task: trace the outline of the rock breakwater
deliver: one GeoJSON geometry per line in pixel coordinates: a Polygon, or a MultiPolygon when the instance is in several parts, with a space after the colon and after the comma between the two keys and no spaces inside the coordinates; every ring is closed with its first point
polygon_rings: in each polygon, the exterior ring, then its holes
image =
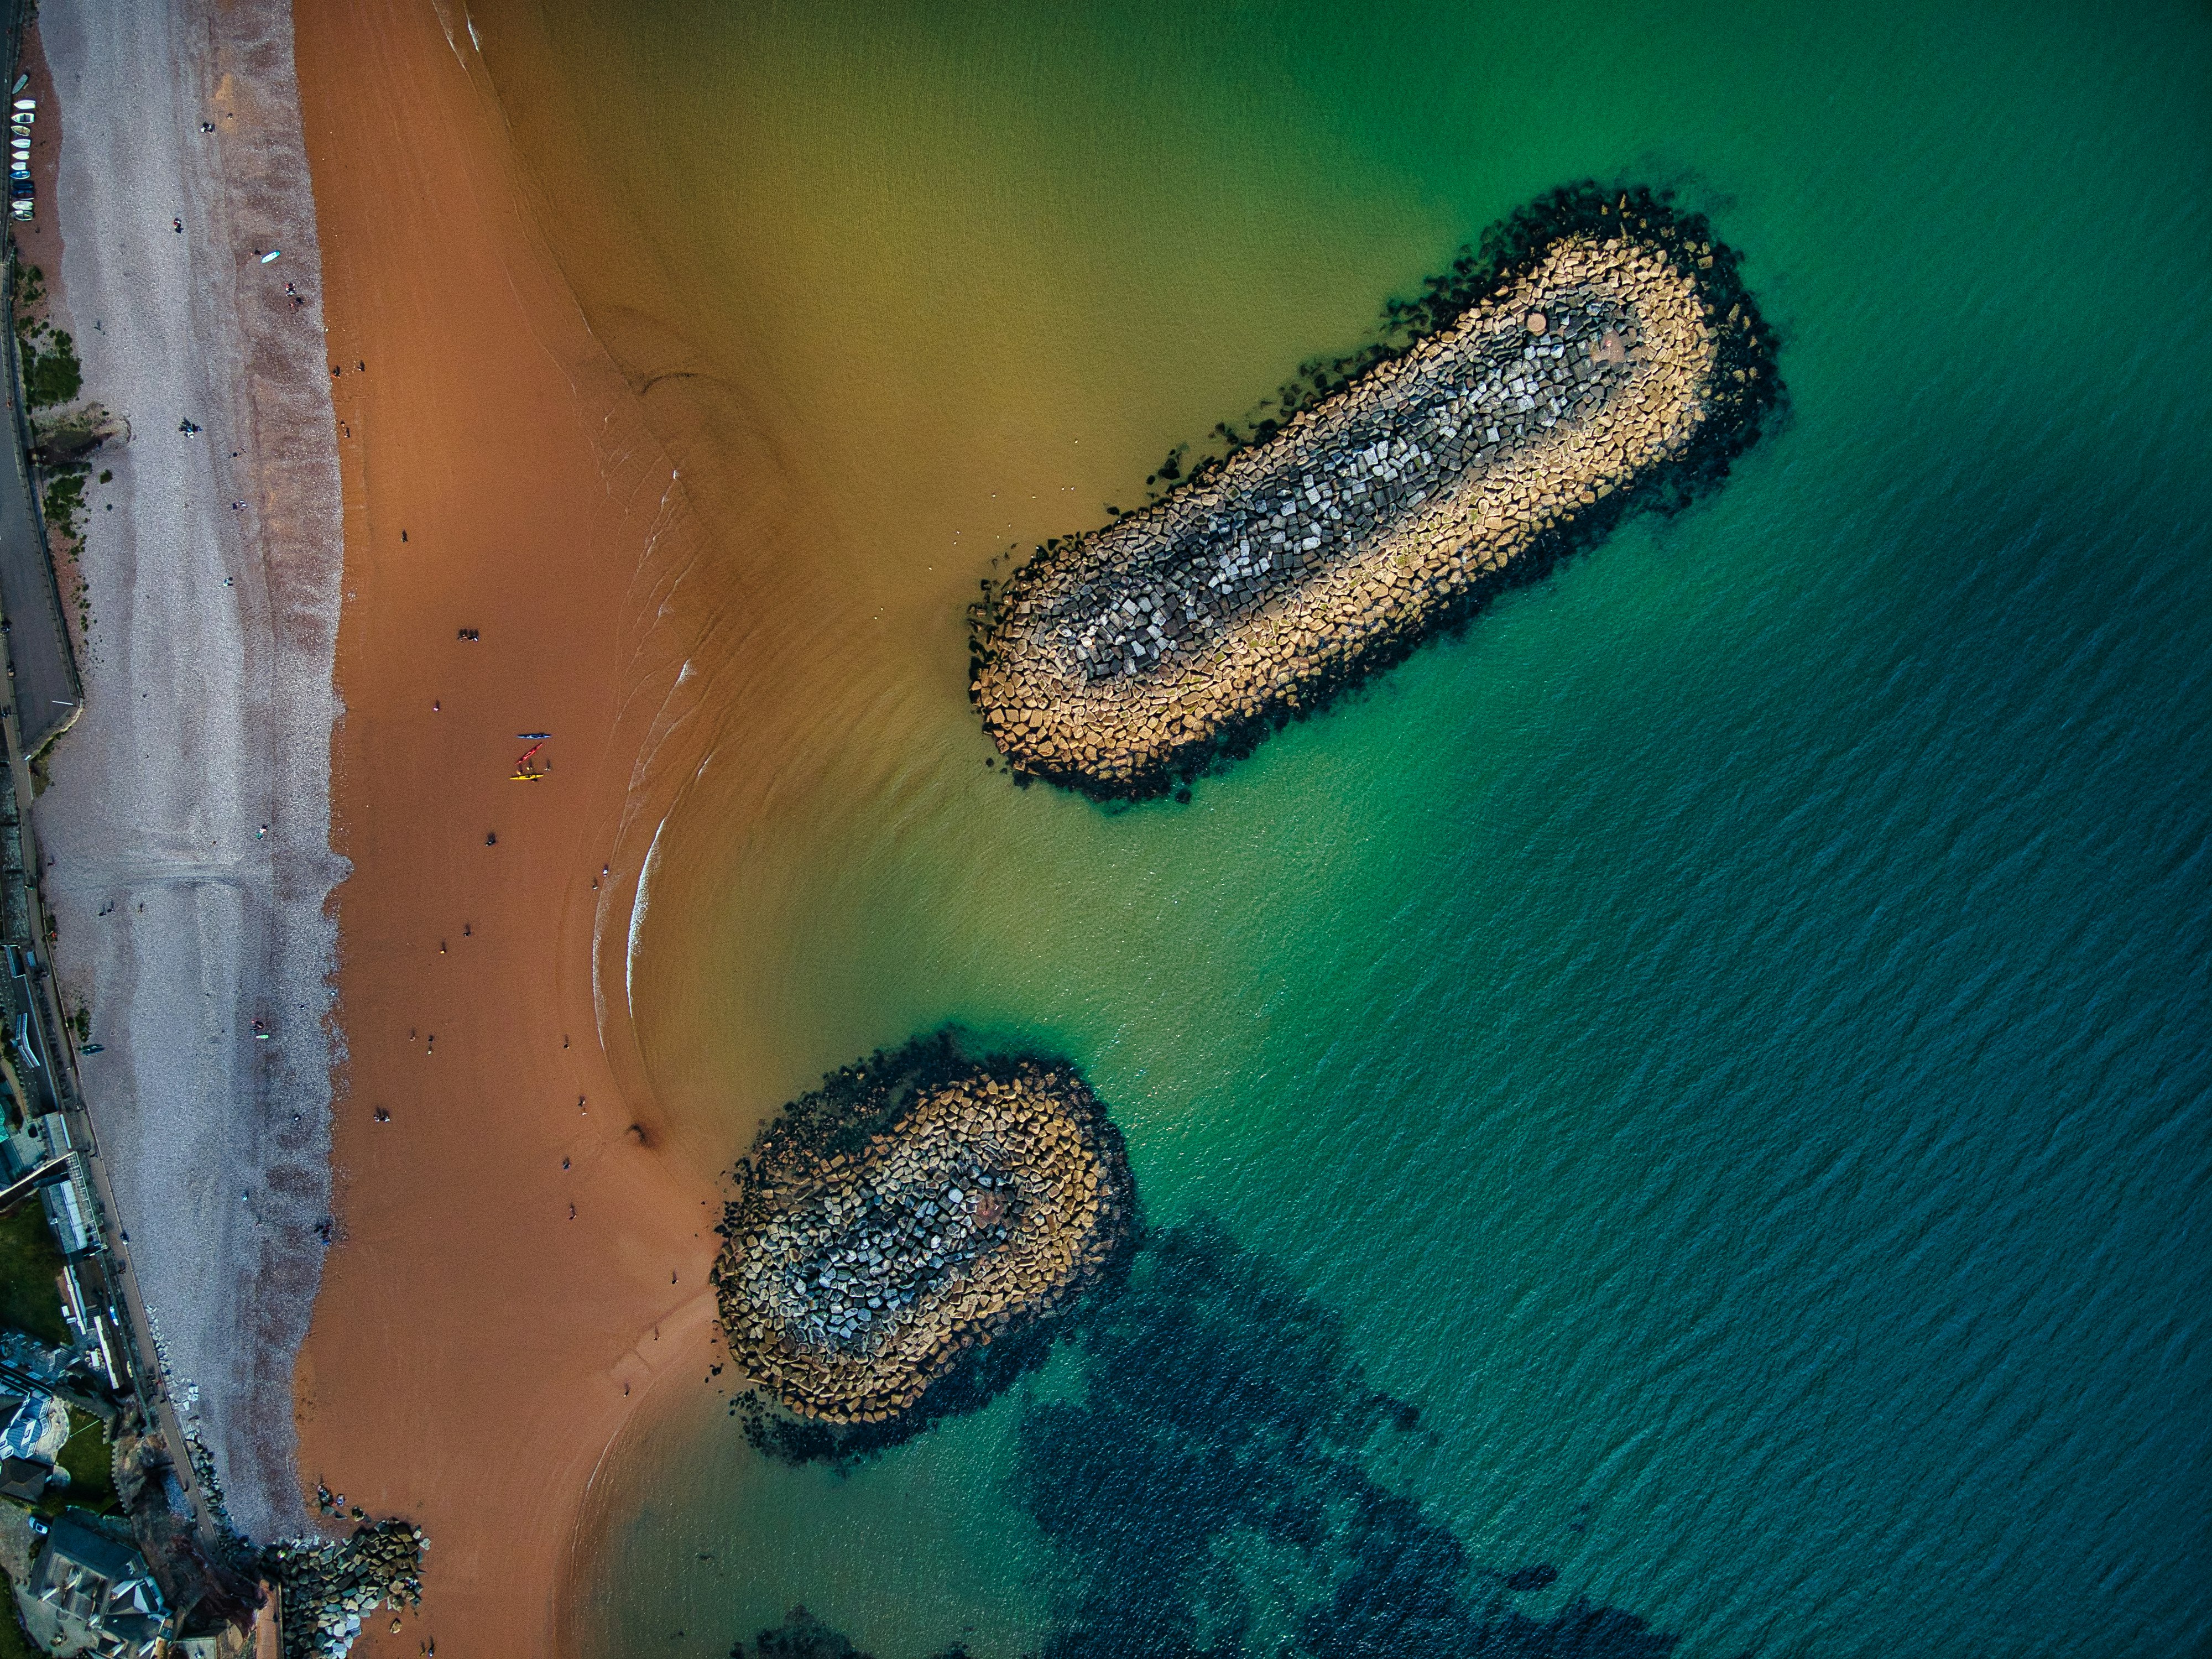
{"type": "Polygon", "coordinates": [[[283,1659],[343,1659],[380,1609],[420,1608],[422,1555],[428,1543],[421,1528],[400,1519],[362,1523],[349,1537],[340,1540],[309,1539],[280,1542],[264,1552],[264,1566],[281,1588],[283,1659]]]}
{"type": "Polygon", "coordinates": [[[1769,333],[1736,276],[1737,255],[1713,240],[1702,216],[1680,216],[1652,193],[1583,186],[1554,193],[1496,229],[1413,309],[1424,336],[1399,353],[1377,352],[1287,422],[1222,460],[1205,464],[1162,501],[1095,533],[1048,545],[975,610],[970,695],[1012,770],[1112,799],[1155,795],[1255,743],[1611,527],[1631,506],[1679,507],[1752,441],[1778,393],[1769,333]]]}
{"type": "Polygon", "coordinates": [[[766,1128],[736,1173],[737,1191],[720,1224],[726,1243],[714,1271],[722,1330],[732,1356],[754,1386],[791,1413],[830,1425],[882,1425],[902,1418],[970,1353],[1066,1311],[1126,1253],[1133,1224],[1133,1192],[1121,1138],[1081,1077],[1066,1062],[1005,1055],[969,1061],[942,1035],[834,1074],[766,1128]]]}

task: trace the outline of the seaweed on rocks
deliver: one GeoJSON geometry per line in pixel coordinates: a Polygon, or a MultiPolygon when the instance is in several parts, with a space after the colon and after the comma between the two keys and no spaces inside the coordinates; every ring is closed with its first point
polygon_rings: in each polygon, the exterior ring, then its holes
{"type": "Polygon", "coordinates": [[[1740,279],[1741,257],[1662,191],[1585,183],[1553,191],[1496,225],[1414,298],[1387,307],[1382,337],[1347,358],[1309,367],[1247,432],[1221,424],[1222,453],[1191,461],[1179,450],[1153,476],[1168,494],[1094,533],[1051,541],[970,611],[970,696],[1017,781],[1034,776],[1109,801],[1154,797],[1238,758],[1291,720],[1302,718],[1607,534],[1631,510],[1675,513],[1723,477],[1778,404],[1773,337],[1740,279]]]}
{"type": "Polygon", "coordinates": [[[1069,1311],[1120,1270],[1134,1231],[1134,1195],[1121,1137],[1073,1066],[1045,1055],[997,1054],[969,1059],[950,1029],[832,1073],[769,1125],[734,1170],[735,1192],[717,1229],[726,1241],[714,1273],[722,1334],[750,1387],[733,1406],[755,1447],[787,1461],[850,1462],[909,1437],[945,1415],[976,1409],[1042,1359],[1069,1311]]]}

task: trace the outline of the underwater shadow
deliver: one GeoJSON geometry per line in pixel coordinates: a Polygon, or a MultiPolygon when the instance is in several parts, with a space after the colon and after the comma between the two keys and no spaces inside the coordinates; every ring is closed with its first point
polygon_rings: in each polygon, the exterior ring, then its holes
{"type": "MultiPolygon", "coordinates": [[[[1560,1576],[1548,1562],[1502,1570],[1474,1562],[1462,1541],[1414,1498],[1382,1485],[1367,1468],[1376,1451],[1420,1426],[1418,1407],[1371,1387],[1335,1310],[1308,1296],[1280,1265],[1242,1248],[1215,1222],[1200,1219],[1147,1235],[1121,1283],[1062,1328],[1080,1366],[1080,1397],[1032,1397],[1023,1402],[1011,1497],[1051,1543],[1069,1589],[1034,1659],[1668,1659],[1679,1640],[1632,1612],[1577,1596],[1547,1616],[1522,1611],[1516,1599],[1547,1591],[1560,1576]]],[[[732,1659],[871,1659],[800,1608],[781,1627],[736,1645],[732,1659]]],[[[955,1643],[935,1659],[957,1659],[955,1643]]]]}

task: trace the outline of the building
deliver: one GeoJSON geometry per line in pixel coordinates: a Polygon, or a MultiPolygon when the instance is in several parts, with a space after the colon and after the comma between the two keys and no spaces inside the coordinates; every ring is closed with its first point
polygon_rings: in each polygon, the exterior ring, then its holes
{"type": "Polygon", "coordinates": [[[170,1620],[158,1588],[137,1549],[102,1530],[89,1515],[70,1510],[52,1523],[33,1564],[27,1583],[17,1589],[17,1599],[26,1629],[39,1647],[60,1659],[78,1655],[97,1656],[99,1659],[152,1659],[168,1633],[170,1620]]]}

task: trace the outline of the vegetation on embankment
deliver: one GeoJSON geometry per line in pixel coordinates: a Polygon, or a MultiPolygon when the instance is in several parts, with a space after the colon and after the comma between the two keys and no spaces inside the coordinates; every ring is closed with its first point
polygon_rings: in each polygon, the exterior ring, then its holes
{"type": "Polygon", "coordinates": [[[15,265],[14,308],[27,406],[33,410],[57,407],[74,402],[82,393],[82,371],[70,334],[53,326],[40,312],[47,295],[40,268],[20,264],[15,265]]]}

